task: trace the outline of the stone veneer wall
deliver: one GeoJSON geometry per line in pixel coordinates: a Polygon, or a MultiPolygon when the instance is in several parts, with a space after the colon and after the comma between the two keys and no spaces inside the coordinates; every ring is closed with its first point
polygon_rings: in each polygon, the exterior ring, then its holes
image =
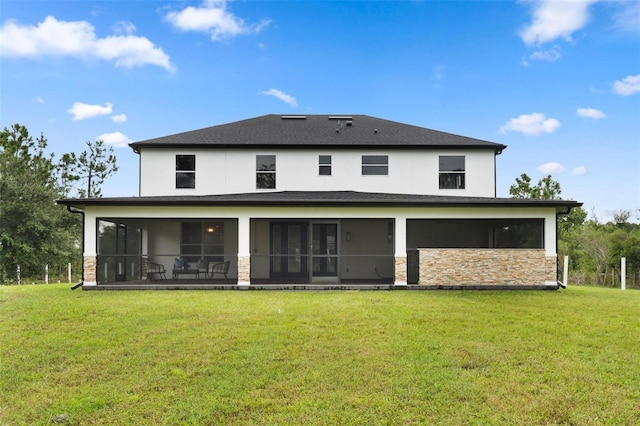
{"type": "Polygon", "coordinates": [[[556,282],[557,278],[556,265],[556,256],[545,256],[545,249],[444,249],[419,249],[419,283],[423,285],[543,285],[547,282],[556,282]]]}
{"type": "Polygon", "coordinates": [[[95,283],[97,280],[97,258],[94,256],[84,256],[83,261],[83,281],[88,282],[95,283]]]}

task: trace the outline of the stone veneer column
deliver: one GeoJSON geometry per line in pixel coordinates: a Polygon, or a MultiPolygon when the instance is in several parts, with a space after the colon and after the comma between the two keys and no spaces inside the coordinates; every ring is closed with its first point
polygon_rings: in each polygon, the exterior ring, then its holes
{"type": "Polygon", "coordinates": [[[97,285],[97,256],[83,256],[83,285],[97,285]]]}
{"type": "Polygon", "coordinates": [[[238,285],[250,285],[251,278],[250,269],[250,256],[238,256],[238,285]]]}
{"type": "Polygon", "coordinates": [[[395,256],[395,280],[394,285],[407,285],[407,256],[395,256]]]}

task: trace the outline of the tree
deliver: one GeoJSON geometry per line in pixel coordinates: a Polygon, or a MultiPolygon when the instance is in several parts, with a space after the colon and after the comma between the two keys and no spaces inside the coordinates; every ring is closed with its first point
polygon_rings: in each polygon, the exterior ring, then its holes
{"type": "Polygon", "coordinates": [[[56,205],[55,200],[59,195],[56,179],[57,170],[53,160],[53,155],[46,155],[47,140],[42,135],[35,140],[30,136],[26,127],[16,124],[10,128],[6,128],[0,132],[0,281],[4,281],[10,277],[14,277],[17,265],[21,266],[22,275],[28,277],[40,277],[45,264],[64,260],[69,262],[74,253],[74,245],[79,227],[78,219],[67,214],[61,206],[56,205]]]}
{"type": "Polygon", "coordinates": [[[101,186],[107,178],[117,172],[118,169],[112,147],[106,146],[102,140],[98,140],[94,143],[87,141],[88,151],[84,151],[78,156],[74,153],[68,153],[63,155],[59,163],[59,167],[61,171],[61,186],[68,194],[76,182],[81,182],[83,186],[77,189],[78,197],[83,198],[93,198],[102,196],[101,190],[101,186]]]}
{"type": "Polygon", "coordinates": [[[509,193],[513,198],[534,199],[561,199],[561,190],[560,185],[557,181],[553,180],[552,176],[548,175],[539,180],[535,186],[531,186],[531,179],[525,172],[516,178],[516,182],[509,188],[509,193]]]}
{"type": "Polygon", "coordinates": [[[623,225],[627,224],[631,216],[631,211],[622,209],[614,212],[613,213],[614,222],[618,225],[623,225]]]}

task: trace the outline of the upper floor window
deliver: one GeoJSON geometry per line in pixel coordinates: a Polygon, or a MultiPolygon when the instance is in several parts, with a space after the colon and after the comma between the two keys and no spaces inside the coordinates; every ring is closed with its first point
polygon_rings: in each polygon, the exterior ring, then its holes
{"type": "Polygon", "coordinates": [[[362,175],[388,175],[388,155],[362,155],[362,175]]]}
{"type": "Polygon", "coordinates": [[[256,189],[276,189],[276,155],[256,155],[256,189]]]}
{"type": "Polygon", "coordinates": [[[439,156],[439,189],[465,189],[465,156],[439,156]]]}
{"type": "Polygon", "coordinates": [[[176,155],[176,188],[195,188],[195,155],[176,155]]]}
{"type": "Polygon", "coordinates": [[[319,175],[326,175],[330,176],[332,173],[332,159],[331,155],[320,155],[319,158],[319,175]]]}

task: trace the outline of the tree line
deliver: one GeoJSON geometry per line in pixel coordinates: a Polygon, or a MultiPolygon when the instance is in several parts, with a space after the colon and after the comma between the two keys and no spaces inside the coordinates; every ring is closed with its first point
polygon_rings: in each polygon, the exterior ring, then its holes
{"type": "Polygon", "coordinates": [[[22,278],[34,280],[41,279],[44,273],[44,265],[48,264],[52,271],[66,269],[67,264],[72,263],[74,271],[80,271],[82,258],[81,243],[81,221],[79,215],[69,214],[64,206],[57,205],[54,200],[70,197],[101,197],[101,184],[118,169],[112,148],[100,140],[86,143],[88,149],[77,155],[73,153],[66,153],[56,160],[55,153],[47,153],[48,142],[43,133],[35,139],[24,125],[15,124],[0,131],[0,283],[16,282],[18,264],[22,278]]]}
{"type": "MultiPolygon", "coordinates": [[[[594,212],[589,216],[582,206],[571,210],[568,215],[558,216],[558,255],[562,262],[565,255],[569,257],[570,282],[581,284],[596,284],[612,286],[619,286],[621,273],[621,257],[626,258],[627,287],[640,287],[640,224],[630,222],[633,212],[625,210],[619,210],[613,214],[613,221],[604,223],[599,220],[594,212]]],[[[509,189],[511,197],[521,198],[561,199],[561,185],[548,174],[533,185],[529,176],[522,174],[509,189]]]]}
{"type": "MultiPolygon", "coordinates": [[[[41,279],[45,263],[55,270],[71,262],[75,271],[81,270],[82,254],[81,218],[55,203],[56,199],[72,197],[86,198],[102,196],[101,187],[105,180],[118,170],[113,149],[100,140],[86,143],[87,149],[78,155],[66,152],[57,159],[53,153],[47,153],[47,139],[42,134],[35,139],[24,125],[15,124],[0,131],[0,283],[15,282],[17,265],[21,265],[21,276],[34,280],[41,279]]],[[[632,277],[631,285],[640,286],[640,224],[630,223],[632,212],[618,211],[611,222],[601,223],[593,213],[589,219],[586,210],[579,207],[571,210],[570,214],[558,216],[558,250],[560,261],[567,254],[570,259],[571,282],[610,285],[620,273],[620,257],[627,258],[627,275],[632,277]]],[[[548,174],[533,185],[530,176],[522,173],[508,191],[514,198],[561,199],[561,185],[548,174]]]]}

